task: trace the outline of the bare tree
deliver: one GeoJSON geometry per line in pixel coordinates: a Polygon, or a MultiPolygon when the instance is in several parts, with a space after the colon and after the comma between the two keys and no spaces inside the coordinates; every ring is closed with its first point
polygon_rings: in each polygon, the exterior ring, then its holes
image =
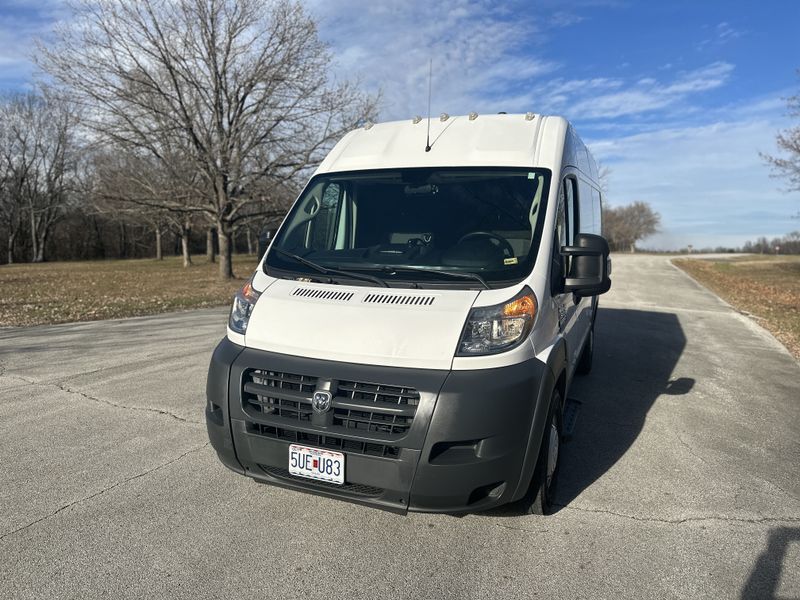
{"type": "MultiPolygon", "coordinates": [[[[776,137],[778,148],[785,153],[784,157],[770,155],[761,153],[761,155],[773,169],[773,175],[786,178],[789,183],[788,191],[800,191],[800,126],[780,131],[776,137]]],[[[789,115],[793,117],[800,117],[800,93],[787,99],[789,115]]],[[[800,75],[800,69],[797,74],[800,75]]]]}
{"type": "Polygon", "coordinates": [[[27,170],[30,163],[25,154],[20,155],[15,133],[10,125],[10,119],[12,115],[11,102],[5,101],[0,108],[0,221],[6,230],[7,260],[9,264],[14,263],[14,253],[15,243],[22,227],[23,213],[23,191],[27,170]]]}
{"type": "Polygon", "coordinates": [[[614,208],[603,206],[603,234],[612,250],[618,251],[623,250],[634,251],[637,242],[659,230],[660,216],[657,212],[653,211],[649,204],[639,201],[629,205],[614,208]]]}
{"type": "Polygon", "coordinates": [[[230,238],[241,219],[280,213],[271,190],[297,176],[322,158],[332,142],[374,112],[376,99],[360,94],[352,83],[328,83],[330,55],[318,36],[315,24],[295,0],[144,0],[122,3],[111,0],[79,0],[75,17],[57,31],[54,45],[40,48],[39,64],[89,108],[87,124],[107,143],[138,149],[171,168],[164,155],[186,147],[193,168],[201,176],[190,203],[148,199],[153,206],[168,209],[183,209],[202,215],[218,232],[221,277],[233,277],[230,238]]]}
{"type": "Polygon", "coordinates": [[[29,225],[33,262],[44,262],[48,238],[54,225],[63,215],[70,198],[77,157],[77,145],[74,133],[77,121],[76,113],[66,101],[44,89],[41,93],[30,93],[9,98],[0,108],[3,135],[1,152],[6,174],[4,187],[2,215],[9,230],[9,261],[13,259],[13,241],[19,229],[11,230],[21,223],[23,213],[29,225]]]}
{"type": "Polygon", "coordinates": [[[182,154],[168,156],[165,152],[163,160],[158,161],[146,155],[123,149],[114,153],[99,153],[95,158],[94,205],[100,214],[120,217],[147,224],[154,233],[156,245],[155,251],[157,260],[163,258],[162,236],[167,231],[172,231],[180,238],[184,267],[191,266],[190,236],[196,213],[183,207],[191,204],[192,192],[197,176],[182,154]],[[164,165],[168,159],[170,168],[166,169],[164,165]],[[169,209],[160,207],[170,205],[169,209]]]}

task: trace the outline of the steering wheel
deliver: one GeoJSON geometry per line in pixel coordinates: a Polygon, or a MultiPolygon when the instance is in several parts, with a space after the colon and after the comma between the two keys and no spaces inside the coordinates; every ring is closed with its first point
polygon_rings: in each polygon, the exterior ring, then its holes
{"type": "Polygon", "coordinates": [[[475,231],[466,234],[458,240],[457,244],[460,244],[468,239],[482,237],[488,238],[494,245],[502,249],[505,256],[510,258],[516,256],[513,248],[507,239],[497,234],[487,231],[475,231]]]}

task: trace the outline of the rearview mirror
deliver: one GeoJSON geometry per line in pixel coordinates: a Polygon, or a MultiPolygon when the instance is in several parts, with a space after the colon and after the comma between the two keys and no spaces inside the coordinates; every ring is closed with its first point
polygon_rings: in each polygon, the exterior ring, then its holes
{"type": "Polygon", "coordinates": [[[574,246],[562,246],[561,253],[566,257],[571,257],[569,272],[564,281],[563,292],[572,292],[581,297],[598,295],[607,292],[611,287],[610,271],[609,247],[607,241],[601,236],[584,233],[575,235],[574,246]]]}
{"type": "Polygon", "coordinates": [[[276,232],[276,229],[266,229],[261,232],[258,239],[258,254],[261,259],[264,255],[270,243],[276,232]]]}

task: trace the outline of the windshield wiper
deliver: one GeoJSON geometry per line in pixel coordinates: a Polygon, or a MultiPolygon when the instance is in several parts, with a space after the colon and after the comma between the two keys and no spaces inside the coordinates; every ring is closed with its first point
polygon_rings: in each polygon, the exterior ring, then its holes
{"type": "Polygon", "coordinates": [[[327,275],[338,275],[361,280],[370,281],[384,287],[389,287],[388,283],[384,280],[376,276],[337,269],[325,267],[296,254],[277,248],[272,249],[282,255],[292,259],[320,273],[327,275]]]}
{"type": "Polygon", "coordinates": [[[382,272],[390,273],[396,271],[415,271],[436,274],[442,274],[457,278],[468,279],[476,281],[483,285],[485,289],[491,289],[487,282],[479,275],[473,272],[443,270],[425,267],[405,266],[398,266],[384,265],[380,267],[382,272]]]}

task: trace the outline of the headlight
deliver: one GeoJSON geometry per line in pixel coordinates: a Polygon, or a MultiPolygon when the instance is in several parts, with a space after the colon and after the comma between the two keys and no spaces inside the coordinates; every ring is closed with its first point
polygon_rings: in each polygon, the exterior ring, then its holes
{"type": "Polygon", "coordinates": [[[532,328],[537,309],[536,295],[526,286],[517,296],[503,304],[472,309],[465,325],[458,347],[457,356],[468,356],[494,354],[508,350],[523,342],[532,328]]]}
{"type": "Polygon", "coordinates": [[[252,287],[252,278],[235,294],[229,320],[229,325],[230,329],[239,334],[245,334],[248,325],[249,319],[256,302],[261,294],[252,287]]]}

